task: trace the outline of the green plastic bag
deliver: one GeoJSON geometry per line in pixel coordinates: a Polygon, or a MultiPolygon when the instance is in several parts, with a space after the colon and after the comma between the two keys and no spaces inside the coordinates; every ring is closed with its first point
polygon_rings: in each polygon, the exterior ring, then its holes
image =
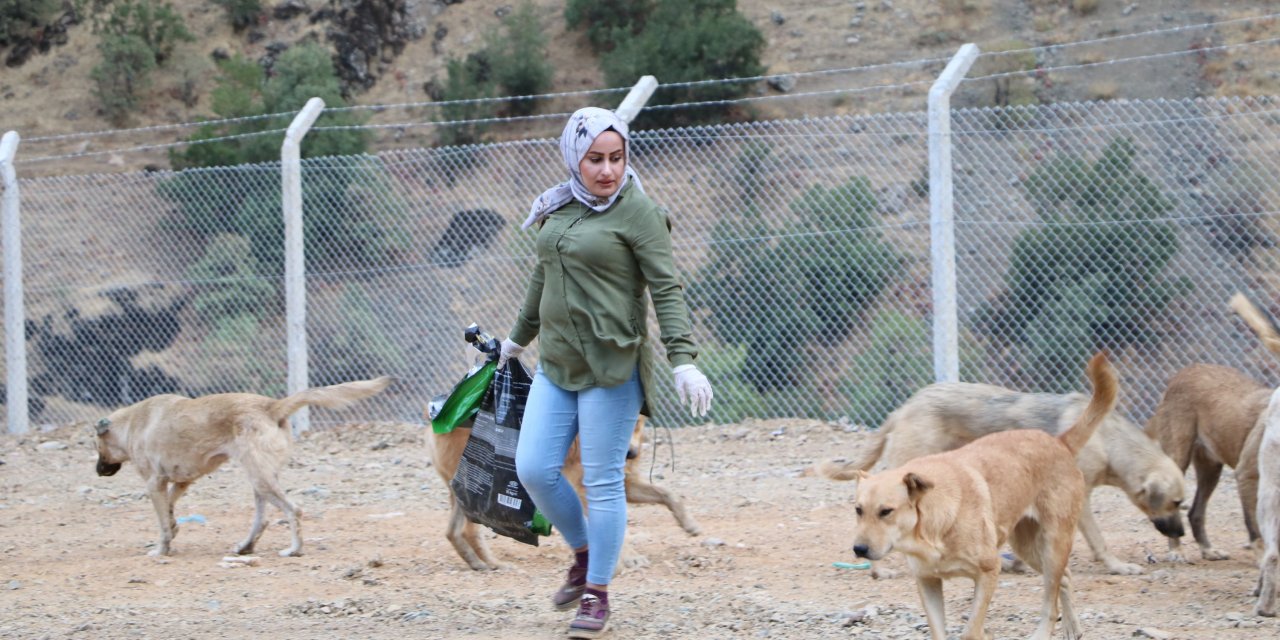
{"type": "Polygon", "coordinates": [[[470,426],[470,421],[474,419],[482,400],[494,377],[497,366],[496,362],[490,361],[481,366],[477,371],[467,376],[456,385],[444,403],[437,415],[430,420],[433,432],[439,434],[448,433],[461,426],[470,426]]]}

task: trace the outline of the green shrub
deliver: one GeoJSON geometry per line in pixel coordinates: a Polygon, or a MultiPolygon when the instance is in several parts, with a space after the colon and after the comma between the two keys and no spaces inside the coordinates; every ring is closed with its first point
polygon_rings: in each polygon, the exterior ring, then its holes
{"type": "Polygon", "coordinates": [[[193,281],[196,289],[191,306],[200,319],[210,325],[234,316],[249,315],[260,319],[274,316],[280,309],[272,302],[278,298],[278,280],[260,277],[257,272],[257,262],[248,239],[241,235],[223,234],[215,237],[206,245],[204,255],[187,269],[187,278],[193,281]]]}
{"type": "MultiPolygon", "coordinates": [[[[504,20],[502,29],[492,32],[487,39],[486,50],[492,79],[504,96],[530,96],[545,93],[551,88],[554,69],[548,60],[547,49],[547,38],[539,23],[534,4],[526,1],[512,14],[504,20]]],[[[530,100],[511,100],[508,109],[512,115],[528,115],[534,112],[537,103],[530,100]]]]}
{"type": "Polygon", "coordinates": [[[887,310],[876,314],[868,323],[867,344],[853,356],[837,388],[845,403],[841,410],[852,419],[871,428],[878,428],[891,412],[919,389],[934,381],[931,327],[927,320],[910,316],[899,311],[887,310]]]}
{"type": "MultiPolygon", "coordinates": [[[[190,138],[187,148],[170,153],[170,160],[175,169],[224,166],[278,161],[284,133],[250,135],[259,132],[286,128],[294,115],[312,96],[323,99],[327,109],[347,106],[328,49],[312,42],[291,48],[280,55],[269,78],[256,62],[237,56],[219,63],[219,76],[211,95],[211,108],[220,119],[248,118],[278,113],[288,113],[285,117],[206,125],[190,138]],[[201,141],[230,136],[244,136],[206,144],[201,141]]],[[[300,151],[304,158],[360,154],[367,148],[367,134],[357,129],[310,131],[300,151]]],[[[364,119],[355,112],[324,113],[317,126],[348,126],[360,124],[364,119]]]]}
{"type": "Polygon", "coordinates": [[[584,25],[587,37],[597,53],[611,51],[618,41],[634,36],[642,31],[648,17],[655,5],[655,0],[568,0],[564,13],[568,27],[574,29],[584,25]]]}
{"type": "MultiPolygon", "coordinates": [[[[691,303],[708,311],[708,324],[721,342],[747,345],[752,365],[743,376],[762,394],[809,385],[809,370],[804,366],[809,350],[845,340],[859,324],[859,315],[903,269],[903,259],[880,238],[870,214],[875,210],[876,201],[866,178],[855,178],[835,189],[814,187],[791,204],[797,218],[780,233],[771,232],[761,220],[752,192],[744,191],[743,201],[748,203],[740,216],[723,218],[714,229],[710,260],[690,289],[691,303]]],[[[768,151],[751,149],[739,166],[739,177],[759,165],[768,151]]]]}
{"type": "Polygon", "coordinates": [[[388,336],[384,323],[389,318],[379,310],[359,286],[347,286],[342,291],[336,312],[314,319],[313,324],[315,337],[311,349],[315,355],[312,382],[316,385],[327,385],[385,375],[401,370],[405,367],[404,353],[388,336]]]}
{"type": "MultiPolygon", "coordinates": [[[[184,171],[159,186],[161,193],[179,206],[170,222],[172,227],[207,238],[222,232],[248,237],[259,275],[277,275],[283,272],[283,229],[279,160],[283,134],[246,135],[286,126],[284,119],[257,119],[207,125],[194,135],[188,148],[170,155],[175,168],[218,167],[200,171],[184,171]],[[246,137],[207,143],[199,141],[235,135],[246,137]]],[[[398,215],[407,210],[397,199],[376,159],[361,155],[367,145],[366,135],[359,129],[311,130],[301,147],[303,158],[329,158],[322,163],[308,162],[304,168],[303,195],[305,210],[307,269],[334,267],[359,267],[397,259],[409,243],[398,215]]],[[[258,65],[239,57],[224,61],[212,99],[213,110],[224,119],[296,111],[313,95],[324,99],[328,108],[345,105],[328,50],[313,42],[282,53],[268,79],[258,65]]],[[[354,112],[324,113],[319,123],[328,126],[354,125],[362,121],[354,112]]]]}
{"type": "MultiPolygon", "coordinates": [[[[716,79],[754,77],[765,72],[760,57],[765,45],[764,37],[756,27],[736,10],[736,0],[656,0],[656,5],[639,35],[618,38],[616,48],[601,57],[601,66],[609,86],[629,86],[645,75],[653,75],[665,84],[716,79]]],[[[650,107],[677,103],[730,100],[745,96],[751,83],[741,82],[674,88],[659,88],[648,102],[650,107]]],[[[724,119],[726,108],[713,105],[681,109],[645,110],[637,119],[637,128],[697,123],[724,119]]]]}
{"type": "Polygon", "coordinates": [[[150,86],[150,74],[155,68],[155,59],[148,45],[139,38],[131,35],[108,35],[101,40],[98,47],[103,60],[91,70],[91,77],[94,82],[93,92],[106,118],[117,125],[123,125],[128,115],[139,105],[144,90],[150,86]]]}
{"type": "Polygon", "coordinates": [[[1064,392],[1077,388],[1081,363],[1099,347],[1119,350],[1132,345],[1152,345],[1160,339],[1155,327],[1163,318],[1170,301],[1190,288],[1189,282],[1165,280],[1161,275],[1179,247],[1175,225],[1158,219],[1174,206],[1134,164],[1136,150],[1132,142],[1124,138],[1113,141],[1093,164],[1068,155],[1054,159],[1038,168],[1022,183],[1027,197],[1043,222],[1016,238],[1003,294],[979,315],[978,322],[985,335],[1002,336],[1013,348],[1022,368],[1049,392],[1064,392]]]}
{"type": "Polygon", "coordinates": [[[171,55],[178,42],[194,41],[194,37],[188,30],[182,18],[169,3],[161,4],[152,0],[92,0],[81,5],[91,5],[90,12],[93,16],[93,33],[105,36],[134,37],[142,41],[153,55],[155,64],[162,65],[171,55]]]}
{"type": "Polygon", "coordinates": [[[233,29],[238,32],[259,22],[264,16],[264,10],[261,0],[214,0],[214,2],[225,9],[233,29]]]}
{"type": "Polygon", "coordinates": [[[7,45],[32,35],[35,31],[48,24],[52,21],[61,4],[55,0],[4,0],[0,5],[0,46],[7,45]]]}
{"type": "Polygon", "coordinates": [[[491,67],[487,52],[483,50],[461,58],[450,58],[446,64],[447,77],[442,89],[442,100],[448,102],[440,109],[443,120],[456,124],[441,125],[438,132],[438,141],[445,146],[469,145],[479,142],[490,124],[486,122],[470,122],[477,120],[485,120],[497,116],[497,108],[494,102],[469,102],[473,100],[492,98],[496,93],[496,84],[492,78],[491,67]]]}

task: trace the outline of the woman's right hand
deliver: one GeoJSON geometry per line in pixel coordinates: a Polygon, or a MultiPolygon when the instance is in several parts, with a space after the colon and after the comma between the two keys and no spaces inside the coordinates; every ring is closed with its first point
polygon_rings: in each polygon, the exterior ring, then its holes
{"type": "Polygon", "coordinates": [[[501,368],[505,366],[509,358],[514,357],[518,357],[526,349],[508,338],[502,341],[500,351],[497,368],[501,368]]]}

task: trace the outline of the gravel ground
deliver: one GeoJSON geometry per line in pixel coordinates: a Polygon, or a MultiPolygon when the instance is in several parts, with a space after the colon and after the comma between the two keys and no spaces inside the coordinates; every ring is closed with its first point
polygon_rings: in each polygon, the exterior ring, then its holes
{"type": "MultiPolygon", "coordinates": [[[[300,438],[282,481],[303,511],[304,557],[279,559],[273,552],[287,545],[287,528],[277,523],[268,528],[252,566],[222,563],[232,545],[243,536],[251,516],[251,492],[239,469],[231,465],[198,482],[179,505],[179,516],[199,516],[182,526],[172,557],[157,559],[145,555],[156,534],[153,511],[130,464],[114,478],[97,478],[89,426],[77,425],[26,436],[0,438],[0,638],[387,638],[560,638],[570,617],[547,604],[569,553],[555,536],[536,548],[493,536],[490,547],[511,566],[494,572],[471,572],[443,537],[447,515],[445,487],[429,464],[428,434],[420,426],[379,423],[343,427],[300,438]]],[[[680,493],[705,531],[698,537],[687,536],[660,506],[633,506],[628,540],[645,561],[618,576],[613,584],[613,638],[928,638],[928,631],[913,583],[907,576],[874,582],[865,570],[834,565],[857,562],[850,551],[852,485],[800,475],[816,459],[849,454],[862,444],[866,433],[845,425],[813,421],[756,421],[657,432],[644,460],[655,481],[680,493]]],[[[1166,543],[1117,489],[1100,488],[1093,501],[1110,547],[1124,560],[1147,564],[1145,576],[1111,576],[1090,559],[1081,538],[1071,559],[1077,603],[1087,638],[1260,638],[1280,635],[1276,621],[1251,615],[1256,568],[1245,540],[1233,478],[1227,473],[1210,507],[1210,533],[1218,547],[1233,551],[1230,560],[1173,564],[1158,561],[1166,543]]],[[[989,628],[997,638],[1023,638],[1035,627],[1040,588],[1038,575],[1002,576],[990,613],[989,628]]],[[[946,583],[949,631],[957,633],[972,590],[968,581],[946,583]]],[[[888,566],[905,569],[899,557],[888,566]]]]}

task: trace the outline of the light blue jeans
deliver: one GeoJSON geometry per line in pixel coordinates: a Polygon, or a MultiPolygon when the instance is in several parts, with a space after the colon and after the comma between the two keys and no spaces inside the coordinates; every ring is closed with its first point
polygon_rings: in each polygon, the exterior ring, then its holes
{"type": "Polygon", "coordinates": [[[539,368],[536,372],[525,408],[516,455],[516,465],[519,478],[537,507],[561,533],[572,548],[590,547],[587,582],[600,585],[608,585],[615,569],[625,535],[627,519],[624,479],[624,468],[631,435],[641,407],[643,393],[637,372],[625,383],[612,387],[593,387],[578,391],[569,391],[556,386],[539,368]],[[587,509],[584,515],[580,500],[572,485],[562,474],[563,461],[575,437],[579,435],[587,509]]]}

